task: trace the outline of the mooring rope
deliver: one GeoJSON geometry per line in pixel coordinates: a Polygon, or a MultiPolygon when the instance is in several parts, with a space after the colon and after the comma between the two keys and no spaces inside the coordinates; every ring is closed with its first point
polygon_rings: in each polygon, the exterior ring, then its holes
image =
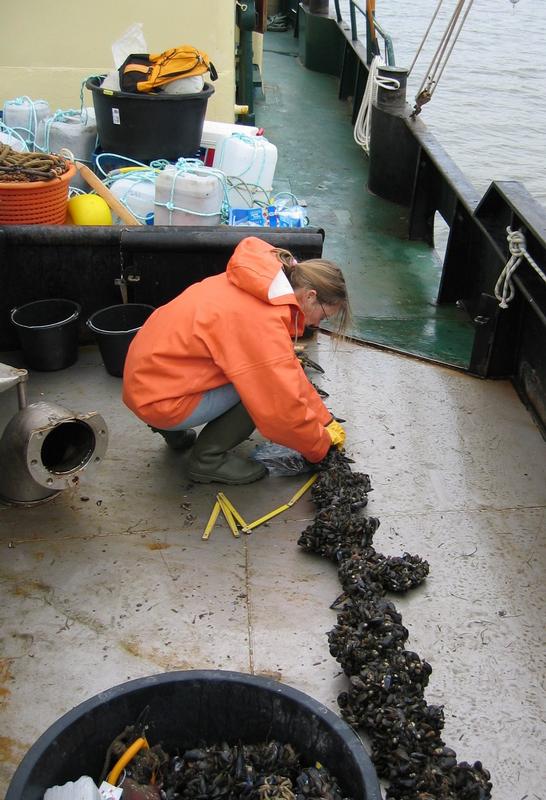
{"type": "Polygon", "coordinates": [[[507,239],[511,256],[507,263],[500,274],[496,284],[494,292],[501,308],[506,309],[515,295],[515,288],[512,280],[512,276],[520,264],[524,257],[545,283],[546,281],[546,274],[538,265],[526,249],[526,240],[524,235],[521,230],[513,231],[509,226],[506,228],[507,234],[507,239]]]}
{"type": "MultiPolygon", "coordinates": [[[[415,118],[421,111],[423,105],[429,102],[438,84],[473,4],[474,0],[458,0],[455,8],[440,42],[434,54],[426,74],[416,95],[414,108],[411,116],[415,118]],[[466,4],[466,9],[462,19],[458,21],[466,4]]],[[[413,62],[410,68],[411,71],[429,33],[433,23],[443,2],[440,0],[413,62]]]]}
{"type": "Polygon", "coordinates": [[[394,91],[400,88],[400,83],[397,79],[379,76],[378,71],[381,66],[384,66],[384,62],[381,56],[374,56],[369,67],[368,77],[365,90],[355,124],[353,134],[355,142],[362,147],[367,154],[369,154],[370,135],[371,127],[371,109],[374,101],[376,100],[379,86],[380,87],[390,91],[394,91]]]}

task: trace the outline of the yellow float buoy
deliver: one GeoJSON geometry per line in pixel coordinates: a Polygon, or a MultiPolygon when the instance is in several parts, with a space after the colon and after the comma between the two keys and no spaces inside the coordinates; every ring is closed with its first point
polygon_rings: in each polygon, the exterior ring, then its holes
{"type": "Polygon", "coordinates": [[[97,195],[91,194],[76,195],[69,199],[68,204],[68,212],[72,221],[76,225],[112,225],[112,216],[110,208],[104,199],[97,195]]]}

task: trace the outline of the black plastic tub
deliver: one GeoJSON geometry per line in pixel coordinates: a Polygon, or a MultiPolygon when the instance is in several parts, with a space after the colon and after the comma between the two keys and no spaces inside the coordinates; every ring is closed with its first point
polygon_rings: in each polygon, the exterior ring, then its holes
{"type": "Polygon", "coordinates": [[[67,299],[51,298],[31,302],[11,310],[11,321],[16,328],[25,363],[29,368],[41,371],[54,371],[65,368],[76,362],[78,355],[79,321],[81,307],[77,302],[67,299]]]}
{"type": "Polygon", "coordinates": [[[155,309],[150,305],[139,303],[128,303],[110,306],[95,312],[87,321],[88,326],[95,336],[106,370],[111,376],[122,377],[127,351],[132,340],[145,321],[155,309]]]}
{"type": "Polygon", "coordinates": [[[41,800],[46,789],[89,774],[97,783],[103,767],[107,748],[124,727],[135,722],[146,706],[150,707],[146,736],[151,746],[160,743],[167,752],[223,742],[250,744],[274,739],[292,744],[303,759],[313,765],[318,760],[338,779],[344,796],[359,800],[382,800],[374,768],[359,738],[343,720],[320,703],[301,692],[272,680],[221,670],[197,670],[167,673],[130,681],[99,694],[73,709],[52,725],[30,749],[13,776],[5,800],[41,800]]]}
{"type": "Polygon", "coordinates": [[[206,82],[201,92],[185,94],[167,94],[163,93],[143,94],[101,89],[102,76],[93,76],[86,81],[86,86],[92,93],[100,145],[103,150],[143,161],[147,161],[160,158],[174,160],[180,157],[194,157],[199,151],[208,100],[215,90],[213,86],[206,82]]]}

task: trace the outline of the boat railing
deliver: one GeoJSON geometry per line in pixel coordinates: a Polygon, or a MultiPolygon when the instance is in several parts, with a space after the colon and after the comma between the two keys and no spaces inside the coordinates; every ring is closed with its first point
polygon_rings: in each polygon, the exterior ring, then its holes
{"type": "MultiPolygon", "coordinates": [[[[367,172],[367,187],[372,194],[405,207],[408,239],[435,245],[435,220],[442,218],[448,230],[445,253],[437,253],[442,260],[436,302],[440,305],[452,305],[466,313],[474,331],[467,366],[468,372],[481,377],[496,378],[509,377],[546,432],[546,216],[543,208],[518,181],[493,182],[482,197],[406,101],[407,70],[388,64],[379,67],[377,92],[371,109],[367,172]],[[523,241],[523,251],[519,256],[518,241],[523,241]]],[[[336,18],[324,19],[320,32],[307,23],[303,26],[305,66],[338,76],[338,98],[351,103],[353,125],[358,120],[370,73],[370,37],[365,43],[343,19],[336,0],[336,18]],[[338,54],[337,71],[323,63],[325,50],[338,54]],[[331,35],[329,48],[325,47],[326,27],[331,35]]],[[[356,11],[365,12],[352,0],[350,5],[353,22],[356,11]]],[[[313,15],[300,4],[299,13],[313,15]]]]}
{"type": "MultiPolygon", "coordinates": [[[[391,37],[380,25],[373,14],[371,21],[369,12],[360,6],[355,0],[349,0],[349,7],[351,34],[352,41],[355,42],[359,40],[356,11],[357,11],[365,17],[366,21],[366,33],[367,63],[371,63],[373,56],[378,54],[377,38],[375,35],[376,31],[383,39],[385,48],[385,63],[390,66],[395,66],[394,44],[391,37]]],[[[343,20],[340,5],[340,0],[334,0],[337,22],[342,24],[343,20]]]]}
{"type": "Polygon", "coordinates": [[[437,304],[455,304],[464,309],[474,324],[474,336],[468,371],[482,377],[514,377],[516,385],[543,425],[546,426],[544,345],[546,340],[546,284],[542,276],[546,262],[546,224],[543,208],[519,181],[494,181],[481,197],[423,123],[406,118],[400,120],[416,146],[413,181],[409,198],[408,236],[411,241],[422,240],[434,247],[434,222],[436,214],[440,215],[449,229],[437,297],[437,304]],[[513,288],[508,304],[501,300],[499,285],[506,279],[513,288]],[[519,243],[514,247],[514,233],[518,235],[519,243]],[[543,266],[536,271],[532,263],[543,266]]]}

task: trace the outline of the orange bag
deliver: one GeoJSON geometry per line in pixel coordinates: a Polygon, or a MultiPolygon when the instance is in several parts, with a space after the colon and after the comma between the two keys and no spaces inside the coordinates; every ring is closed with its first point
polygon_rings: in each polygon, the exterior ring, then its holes
{"type": "Polygon", "coordinates": [[[211,80],[216,80],[218,76],[216,69],[206,53],[188,45],[184,45],[179,47],[170,49],[160,54],[131,54],[119,68],[120,88],[126,92],[150,93],[175,80],[209,72],[211,80]]]}

